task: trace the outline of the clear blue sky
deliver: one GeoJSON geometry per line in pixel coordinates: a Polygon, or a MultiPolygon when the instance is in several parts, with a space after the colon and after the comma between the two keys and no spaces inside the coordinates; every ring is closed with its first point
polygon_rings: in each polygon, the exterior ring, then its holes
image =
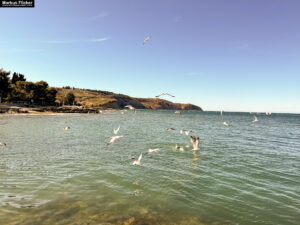
{"type": "Polygon", "coordinates": [[[196,104],[208,110],[292,112],[300,113],[300,0],[147,0],[91,0],[87,1],[69,0],[35,0],[36,7],[23,9],[0,8],[0,67],[6,70],[22,73],[31,81],[45,80],[52,86],[60,87],[68,85],[78,87],[111,91],[137,97],[153,97],[160,92],[169,92],[177,98],[165,98],[173,101],[196,104]],[[148,35],[152,37],[143,47],[142,42],[148,35]]]}

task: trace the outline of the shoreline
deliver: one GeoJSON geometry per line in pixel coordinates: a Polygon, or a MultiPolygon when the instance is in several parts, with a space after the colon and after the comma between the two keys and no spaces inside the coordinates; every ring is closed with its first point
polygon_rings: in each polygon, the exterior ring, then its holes
{"type": "MultiPolygon", "coordinates": [[[[69,114],[71,113],[76,114],[74,113],[81,114],[102,114],[103,111],[121,111],[125,109],[106,108],[100,107],[87,108],[82,106],[41,106],[31,107],[19,106],[13,105],[15,106],[6,106],[0,105],[0,115],[25,115],[46,114],[69,114]]],[[[140,110],[157,110],[155,109],[137,109],[140,110]]],[[[157,109],[160,110],[169,110],[174,111],[173,109],[157,109]]],[[[194,111],[199,111],[197,110],[191,110],[194,111]]]]}
{"type": "Polygon", "coordinates": [[[101,110],[108,110],[110,109],[96,108],[88,108],[81,106],[27,106],[14,104],[10,105],[0,104],[0,114],[47,114],[51,114],[56,113],[54,114],[67,113],[90,113],[97,114],[101,113],[101,110]]]}
{"type": "MultiPolygon", "coordinates": [[[[12,103],[0,103],[0,114],[51,114],[56,113],[54,114],[67,113],[71,113],[90,114],[88,113],[95,114],[101,114],[103,110],[104,111],[121,111],[125,109],[121,107],[115,108],[116,107],[92,106],[88,107],[83,105],[76,105],[54,106],[45,106],[28,104],[12,103]]],[[[151,110],[178,110],[180,111],[185,110],[200,111],[204,111],[201,109],[202,110],[197,109],[171,108],[144,108],[134,107],[138,110],[148,109],[151,110]]]]}

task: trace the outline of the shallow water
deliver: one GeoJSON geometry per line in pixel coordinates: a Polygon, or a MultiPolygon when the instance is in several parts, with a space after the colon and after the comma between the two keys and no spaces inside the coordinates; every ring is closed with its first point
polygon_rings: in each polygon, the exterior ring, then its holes
{"type": "Polygon", "coordinates": [[[7,143],[6,147],[0,146],[0,224],[228,224],[299,224],[300,218],[300,115],[286,114],[258,115],[259,122],[252,124],[253,116],[248,113],[223,113],[222,118],[219,113],[207,112],[184,112],[182,116],[177,115],[172,111],[156,111],[140,110],[135,114],[129,111],[122,115],[117,111],[106,112],[102,115],[80,114],[36,115],[9,115],[0,117],[0,140],[7,143]],[[189,137],[179,132],[180,129],[193,129],[192,135],[200,136],[200,151],[195,152],[185,146],[190,144],[189,137]],[[142,166],[133,166],[131,158],[145,152],[150,148],[161,147],[161,152],[150,155],[143,155],[142,166]],[[121,126],[119,134],[127,136],[107,148],[106,144],[113,135],[113,128],[121,126]],[[185,147],[183,154],[174,149],[175,143],[185,147]],[[227,128],[221,124],[225,120],[231,125],[227,128]],[[171,132],[165,131],[169,126],[177,129],[171,132]],[[67,126],[72,127],[67,132],[61,129],[67,126]]]}

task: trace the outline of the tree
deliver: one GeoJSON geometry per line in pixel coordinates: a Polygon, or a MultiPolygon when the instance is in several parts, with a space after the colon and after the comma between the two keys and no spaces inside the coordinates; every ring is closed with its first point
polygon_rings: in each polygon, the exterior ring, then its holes
{"type": "Polygon", "coordinates": [[[57,90],[54,88],[48,88],[46,92],[46,103],[49,105],[55,105],[57,90]]]}
{"type": "Polygon", "coordinates": [[[12,84],[16,84],[17,81],[26,81],[26,80],[23,74],[19,74],[15,72],[14,71],[11,81],[12,84]]]}
{"type": "Polygon", "coordinates": [[[0,69],[0,96],[2,99],[7,97],[8,94],[10,90],[9,85],[9,76],[10,72],[7,72],[2,69],[0,69]]]}
{"type": "Polygon", "coordinates": [[[74,103],[75,105],[75,96],[72,92],[68,92],[64,100],[64,104],[68,105],[72,105],[74,103]]]}
{"type": "Polygon", "coordinates": [[[18,81],[14,84],[11,84],[11,91],[8,96],[8,100],[11,101],[24,101],[31,102],[32,99],[36,104],[45,105],[45,104],[50,105],[55,105],[56,95],[57,91],[53,88],[49,88],[49,87],[48,83],[44,81],[40,81],[35,83],[26,81],[18,81]]]}

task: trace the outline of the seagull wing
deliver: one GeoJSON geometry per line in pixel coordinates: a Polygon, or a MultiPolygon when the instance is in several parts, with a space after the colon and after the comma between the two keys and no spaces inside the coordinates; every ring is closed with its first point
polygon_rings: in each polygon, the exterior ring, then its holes
{"type": "Polygon", "coordinates": [[[141,153],[138,159],[139,163],[141,161],[142,157],[142,153],[141,153]]]}
{"type": "Polygon", "coordinates": [[[120,126],[116,129],[114,129],[114,134],[117,134],[120,128],[120,126]]]}
{"type": "Polygon", "coordinates": [[[106,144],[109,145],[110,145],[114,143],[117,139],[116,138],[118,137],[114,136],[116,137],[111,137],[111,140],[106,144]]]}
{"type": "Polygon", "coordinates": [[[168,93],[165,94],[168,95],[172,97],[176,97],[168,93]]]}

